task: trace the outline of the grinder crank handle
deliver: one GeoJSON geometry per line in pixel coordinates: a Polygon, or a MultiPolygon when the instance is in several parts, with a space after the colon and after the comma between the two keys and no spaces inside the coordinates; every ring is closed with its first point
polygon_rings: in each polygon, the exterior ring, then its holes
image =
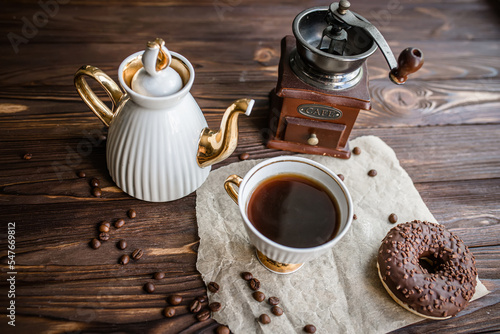
{"type": "Polygon", "coordinates": [[[414,48],[407,48],[401,52],[397,62],[388,44],[383,36],[377,28],[361,16],[354,15],[350,10],[349,12],[350,4],[348,0],[342,0],[338,3],[335,2],[330,5],[329,12],[331,15],[339,21],[350,26],[355,26],[363,29],[371,36],[381,51],[391,70],[389,76],[391,81],[399,85],[405,83],[408,75],[417,71],[422,67],[424,60],[423,53],[420,49],[414,48]]]}
{"type": "Polygon", "coordinates": [[[412,48],[410,47],[403,50],[399,55],[398,60],[397,67],[391,69],[389,76],[392,81],[397,84],[403,84],[407,79],[408,75],[415,72],[421,68],[424,62],[423,54],[421,50],[417,48],[412,48]]]}

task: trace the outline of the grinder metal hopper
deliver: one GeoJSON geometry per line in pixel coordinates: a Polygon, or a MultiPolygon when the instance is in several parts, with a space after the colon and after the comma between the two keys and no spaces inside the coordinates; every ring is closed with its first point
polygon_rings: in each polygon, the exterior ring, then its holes
{"type": "Polygon", "coordinates": [[[272,94],[273,111],[270,118],[270,128],[272,133],[267,144],[271,148],[293,151],[303,153],[328,155],[343,158],[349,158],[348,138],[360,110],[367,110],[371,109],[366,66],[365,60],[379,48],[383,54],[390,68],[389,77],[395,84],[404,84],[408,75],[418,70],[423,65],[423,53],[417,48],[408,48],[402,51],[397,62],[387,43],[377,28],[360,15],[350,11],[350,2],[342,0],[338,3],[334,2],[328,7],[318,7],[307,9],[296,16],[292,26],[294,36],[286,36],[282,41],[282,49],[277,87],[272,94]]]}

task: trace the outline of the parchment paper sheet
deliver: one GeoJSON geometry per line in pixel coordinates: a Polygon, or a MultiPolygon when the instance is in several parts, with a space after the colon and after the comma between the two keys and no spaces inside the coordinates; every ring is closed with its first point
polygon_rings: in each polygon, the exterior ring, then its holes
{"type": "MultiPolygon", "coordinates": [[[[411,179],[401,167],[393,150],[377,136],[358,137],[350,142],[351,147],[359,146],[363,152],[346,160],[310,155],[304,156],[326,166],[334,172],[345,176],[345,183],[351,194],[357,218],[344,238],[337,243],[333,250],[317,259],[307,263],[297,272],[287,275],[279,275],[267,271],[258,261],[244,229],[237,205],[226,194],[223,184],[228,175],[237,174],[243,177],[254,165],[263,160],[250,160],[232,164],[212,172],[197,193],[196,211],[200,238],[197,267],[206,283],[213,281],[218,282],[222,288],[215,294],[209,293],[210,302],[219,301],[223,306],[222,310],[213,314],[213,318],[229,327],[235,333],[302,333],[303,326],[310,323],[317,327],[317,333],[376,333],[390,331],[424,319],[407,311],[393,301],[380,282],[376,266],[376,254],[383,238],[393,225],[388,222],[388,216],[392,213],[397,213],[400,223],[417,219],[436,222],[415,188],[411,179]],[[261,281],[261,290],[267,297],[278,296],[285,314],[279,317],[272,315],[268,301],[260,303],[252,299],[252,291],[240,276],[243,271],[249,271],[261,281]],[[267,313],[271,318],[271,324],[263,325],[256,320],[261,313],[267,313]],[[377,169],[377,177],[368,177],[367,172],[371,169],[377,169]]],[[[489,292],[478,282],[475,299],[489,292]]]]}

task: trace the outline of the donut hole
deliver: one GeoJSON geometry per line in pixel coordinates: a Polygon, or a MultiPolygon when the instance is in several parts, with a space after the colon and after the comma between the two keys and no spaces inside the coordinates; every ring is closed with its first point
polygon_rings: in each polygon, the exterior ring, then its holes
{"type": "Polygon", "coordinates": [[[419,258],[419,264],[425,274],[425,272],[432,274],[439,272],[443,265],[445,264],[443,260],[435,257],[433,256],[423,256],[419,258]]]}

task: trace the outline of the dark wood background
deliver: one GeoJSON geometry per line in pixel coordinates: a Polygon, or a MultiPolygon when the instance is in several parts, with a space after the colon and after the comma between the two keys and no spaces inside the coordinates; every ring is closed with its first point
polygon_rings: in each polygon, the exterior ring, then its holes
{"type": "MultiPolygon", "coordinates": [[[[120,191],[111,180],[105,165],[105,128],[75,93],[73,74],[83,64],[99,66],[115,79],[120,62],[131,53],[143,49],[146,41],[162,36],[168,48],[187,57],[197,70],[192,93],[201,106],[210,126],[217,128],[223,111],[233,100],[244,96],[257,99],[252,117],[240,117],[240,142],[235,153],[221,165],[237,161],[238,154],[248,152],[251,158],[273,157],[287,152],[265,149],[262,135],[269,109],[268,93],[276,84],[281,38],[291,33],[292,19],[305,8],[329,4],[328,1],[204,0],[151,1],[60,1],[45,23],[39,1],[2,1],[0,13],[0,314],[6,314],[7,298],[7,222],[16,222],[16,328],[7,325],[7,317],[0,316],[0,333],[212,333],[217,324],[212,320],[198,324],[185,304],[206,290],[195,265],[198,239],[195,215],[195,194],[170,203],[155,204],[138,201],[120,191]],[[101,220],[126,218],[126,227],[112,232],[112,239],[96,251],[87,246],[101,220]],[[129,242],[129,250],[142,247],[146,253],[143,259],[123,267],[116,262],[122,252],[113,245],[121,237],[129,242]],[[175,318],[161,316],[167,294],[178,293],[186,297],[175,318]],[[156,284],[155,294],[147,294],[142,289],[153,273],[163,269],[168,277],[156,284]],[[91,197],[89,179],[99,177],[103,188],[103,198],[91,197]],[[8,38],[10,32],[25,37],[17,52],[8,38]],[[24,22],[38,19],[38,31],[23,31],[24,22]],[[128,209],[135,208],[139,216],[134,221],[125,217],[128,209]],[[78,178],[76,172],[85,171],[87,179],[78,178]],[[32,160],[22,159],[31,152],[32,160]]],[[[492,293],[475,302],[458,316],[446,321],[424,321],[400,330],[399,333],[448,332],[448,333],[485,333],[500,329],[500,26],[498,1],[352,0],[352,9],[376,24],[396,53],[408,46],[421,47],[427,60],[421,71],[402,87],[392,85],[387,78],[388,69],[379,51],[368,60],[373,111],[361,113],[351,137],[376,134],[394,149],[435,218],[463,238],[476,257],[479,275],[492,293]]]]}

